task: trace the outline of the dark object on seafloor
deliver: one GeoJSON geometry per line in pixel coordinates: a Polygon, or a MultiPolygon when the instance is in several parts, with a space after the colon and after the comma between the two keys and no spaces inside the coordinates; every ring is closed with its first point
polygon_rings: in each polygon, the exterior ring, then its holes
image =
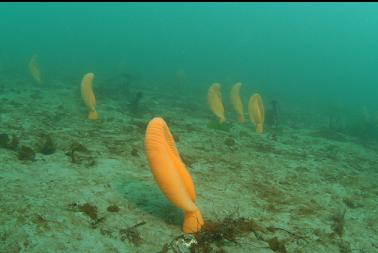
{"type": "Polygon", "coordinates": [[[66,153],[66,155],[70,157],[72,163],[81,164],[83,163],[84,164],[87,166],[91,166],[95,165],[95,161],[94,157],[90,154],[90,152],[85,146],[78,142],[73,142],[70,146],[69,152],[68,150],[66,153]]]}
{"type": "Polygon", "coordinates": [[[0,147],[4,147],[3,148],[7,147],[8,143],[10,142],[10,138],[9,138],[8,134],[2,133],[4,134],[0,134],[0,147]]]}
{"type": "Polygon", "coordinates": [[[116,205],[114,204],[109,206],[108,205],[107,210],[109,212],[117,212],[121,209],[116,205]]]}
{"type": "Polygon", "coordinates": [[[279,128],[278,127],[278,108],[277,104],[278,104],[277,100],[273,100],[271,101],[272,113],[272,124],[275,129],[279,128]]]}
{"type": "Polygon", "coordinates": [[[28,160],[32,161],[35,160],[35,154],[34,150],[29,147],[22,145],[18,152],[18,159],[21,160],[28,160]]]}
{"type": "Polygon", "coordinates": [[[141,99],[143,98],[143,92],[139,91],[135,94],[135,95],[131,101],[129,105],[130,106],[130,110],[133,114],[137,114],[139,112],[141,99]]]}
{"type": "Polygon", "coordinates": [[[19,143],[19,142],[18,138],[14,135],[13,134],[11,139],[8,134],[0,134],[0,147],[16,151],[19,143]]]}
{"type": "Polygon", "coordinates": [[[45,155],[49,155],[55,153],[56,149],[56,146],[52,139],[50,135],[46,135],[44,138],[42,146],[40,150],[41,153],[45,155]]]}
{"type": "Polygon", "coordinates": [[[278,127],[278,104],[277,100],[272,100],[270,104],[271,105],[268,109],[266,113],[266,124],[274,129],[277,129],[278,127]]]}

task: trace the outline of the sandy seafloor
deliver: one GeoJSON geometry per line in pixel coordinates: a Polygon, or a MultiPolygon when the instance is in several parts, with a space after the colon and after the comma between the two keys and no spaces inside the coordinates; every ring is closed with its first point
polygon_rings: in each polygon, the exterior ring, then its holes
{"type": "MultiPolygon", "coordinates": [[[[143,112],[135,116],[128,111],[124,101],[107,98],[105,94],[97,92],[99,120],[94,123],[86,119],[87,111],[81,100],[79,86],[56,81],[40,86],[29,81],[3,78],[0,84],[0,133],[18,136],[21,145],[25,145],[37,150],[43,135],[50,134],[57,146],[56,153],[49,155],[37,154],[34,161],[20,161],[15,150],[0,149],[0,252],[159,252],[165,244],[181,234],[182,212],[171,204],[160,191],[152,177],[144,152],[144,133],[147,122],[155,116],[163,116],[169,125],[183,159],[192,175],[198,196],[196,202],[206,220],[221,219],[236,210],[239,216],[253,218],[260,226],[281,228],[286,230],[267,231],[263,236],[284,241],[287,252],[348,252],[369,253],[378,252],[378,146],[373,143],[362,143],[352,137],[324,134],[319,130],[322,125],[307,124],[303,116],[306,112],[286,112],[275,139],[268,127],[263,135],[256,134],[252,123],[239,124],[229,108],[226,117],[232,128],[228,131],[222,131],[208,127],[210,120],[216,121],[206,104],[206,94],[200,99],[191,99],[189,94],[183,98],[154,91],[146,91],[142,102],[143,112]],[[72,207],[86,204],[97,206],[98,217],[105,217],[94,228],[91,224],[91,217],[72,207]],[[136,246],[119,232],[141,222],[146,222],[137,228],[142,241],[136,246]],[[77,153],[79,162],[73,163],[68,155],[71,145],[76,142],[85,146],[90,153],[77,153]],[[335,217],[341,217],[345,210],[342,233],[335,233],[335,217]],[[110,212],[106,209],[112,205],[118,205],[119,212],[110,212]]],[[[225,252],[274,252],[267,243],[251,233],[238,238],[239,244],[229,242],[223,247],[225,252]]],[[[306,115],[315,119],[319,115],[306,115]]],[[[225,90],[224,99],[229,98],[225,90]]]]}

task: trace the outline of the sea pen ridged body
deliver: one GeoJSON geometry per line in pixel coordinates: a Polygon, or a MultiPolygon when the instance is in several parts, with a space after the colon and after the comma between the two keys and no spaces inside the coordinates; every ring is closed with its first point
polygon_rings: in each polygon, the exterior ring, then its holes
{"type": "Polygon", "coordinates": [[[93,120],[97,119],[96,104],[96,99],[93,91],[92,84],[94,78],[94,74],[92,73],[87,73],[83,78],[81,84],[81,92],[82,98],[84,102],[88,108],[90,112],[89,113],[88,118],[93,120]]]}
{"type": "Polygon", "coordinates": [[[165,121],[161,118],[154,118],[147,126],[145,142],[145,147],[148,159],[153,175],[161,190],[174,205],[185,211],[185,218],[183,228],[184,232],[195,232],[199,230],[203,223],[202,217],[195,203],[196,196],[194,186],[192,179],[180,157],[171,133],[165,121]]]}
{"type": "Polygon", "coordinates": [[[242,124],[245,120],[244,117],[243,104],[240,95],[240,89],[242,84],[239,82],[232,87],[230,94],[231,102],[233,107],[235,111],[238,115],[239,116],[239,120],[242,124]]]}
{"type": "Polygon", "coordinates": [[[249,101],[248,107],[249,115],[251,120],[256,126],[256,131],[257,133],[261,133],[263,132],[263,128],[265,115],[264,108],[261,96],[257,93],[252,95],[249,101]]]}
{"type": "Polygon", "coordinates": [[[38,66],[37,57],[38,57],[37,55],[33,55],[28,64],[29,68],[31,74],[38,84],[42,84],[42,80],[41,73],[38,66]]]}
{"type": "Polygon", "coordinates": [[[146,140],[146,145],[147,156],[155,178],[161,189],[170,200],[178,207],[182,209],[189,209],[194,210],[192,205],[187,203],[182,199],[176,197],[179,196],[188,196],[191,202],[195,201],[195,196],[194,185],[191,177],[184,166],[179,155],[172,136],[171,133],[166,124],[161,118],[154,118],[149,124],[147,128],[146,137],[148,136],[148,141],[146,140]]]}
{"type": "Polygon", "coordinates": [[[209,87],[208,92],[208,103],[211,110],[219,119],[219,122],[222,123],[225,121],[224,111],[224,107],[222,101],[221,95],[220,84],[218,83],[214,83],[209,87]]]}

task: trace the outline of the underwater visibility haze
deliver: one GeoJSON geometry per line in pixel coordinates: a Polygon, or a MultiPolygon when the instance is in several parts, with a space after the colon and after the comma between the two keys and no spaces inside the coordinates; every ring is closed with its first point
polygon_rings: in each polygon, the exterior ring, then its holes
{"type": "Polygon", "coordinates": [[[0,252],[321,252],[378,252],[376,237],[378,230],[378,42],[378,3],[0,3],[0,252]]]}

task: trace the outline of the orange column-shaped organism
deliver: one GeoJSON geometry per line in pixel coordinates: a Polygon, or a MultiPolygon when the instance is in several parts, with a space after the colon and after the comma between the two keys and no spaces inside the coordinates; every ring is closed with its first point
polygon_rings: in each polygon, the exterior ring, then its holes
{"type": "Polygon", "coordinates": [[[238,115],[239,116],[239,120],[242,124],[245,121],[244,116],[243,108],[243,104],[240,95],[240,89],[242,84],[239,82],[232,87],[230,94],[231,102],[233,107],[235,111],[238,115]]]}
{"type": "Polygon", "coordinates": [[[256,131],[257,133],[261,133],[263,132],[264,118],[265,117],[264,112],[264,108],[261,96],[260,95],[256,93],[251,96],[248,104],[248,108],[249,116],[251,120],[256,126],[256,131]]]}
{"type": "Polygon", "coordinates": [[[211,85],[208,91],[208,101],[211,111],[219,118],[219,122],[222,123],[225,121],[224,110],[224,109],[221,96],[220,85],[219,83],[215,83],[211,85]]]}
{"type": "Polygon", "coordinates": [[[96,110],[96,99],[92,88],[92,84],[94,76],[94,74],[92,73],[87,73],[83,78],[81,84],[81,94],[84,101],[89,110],[89,112],[88,119],[95,120],[96,120],[98,116],[96,110]]]}
{"type": "Polygon", "coordinates": [[[194,185],[191,176],[187,170],[185,165],[182,161],[176,146],[172,135],[165,121],[161,117],[156,117],[150,121],[147,127],[145,139],[145,149],[150,166],[156,182],[161,190],[174,205],[184,211],[185,215],[182,229],[184,233],[194,233],[200,230],[204,223],[201,213],[197,206],[195,205],[196,195],[194,185]]]}
{"type": "Polygon", "coordinates": [[[29,61],[28,65],[29,69],[30,72],[32,76],[36,81],[38,84],[42,84],[42,80],[41,73],[39,69],[37,60],[38,56],[37,55],[33,55],[29,61]]]}

